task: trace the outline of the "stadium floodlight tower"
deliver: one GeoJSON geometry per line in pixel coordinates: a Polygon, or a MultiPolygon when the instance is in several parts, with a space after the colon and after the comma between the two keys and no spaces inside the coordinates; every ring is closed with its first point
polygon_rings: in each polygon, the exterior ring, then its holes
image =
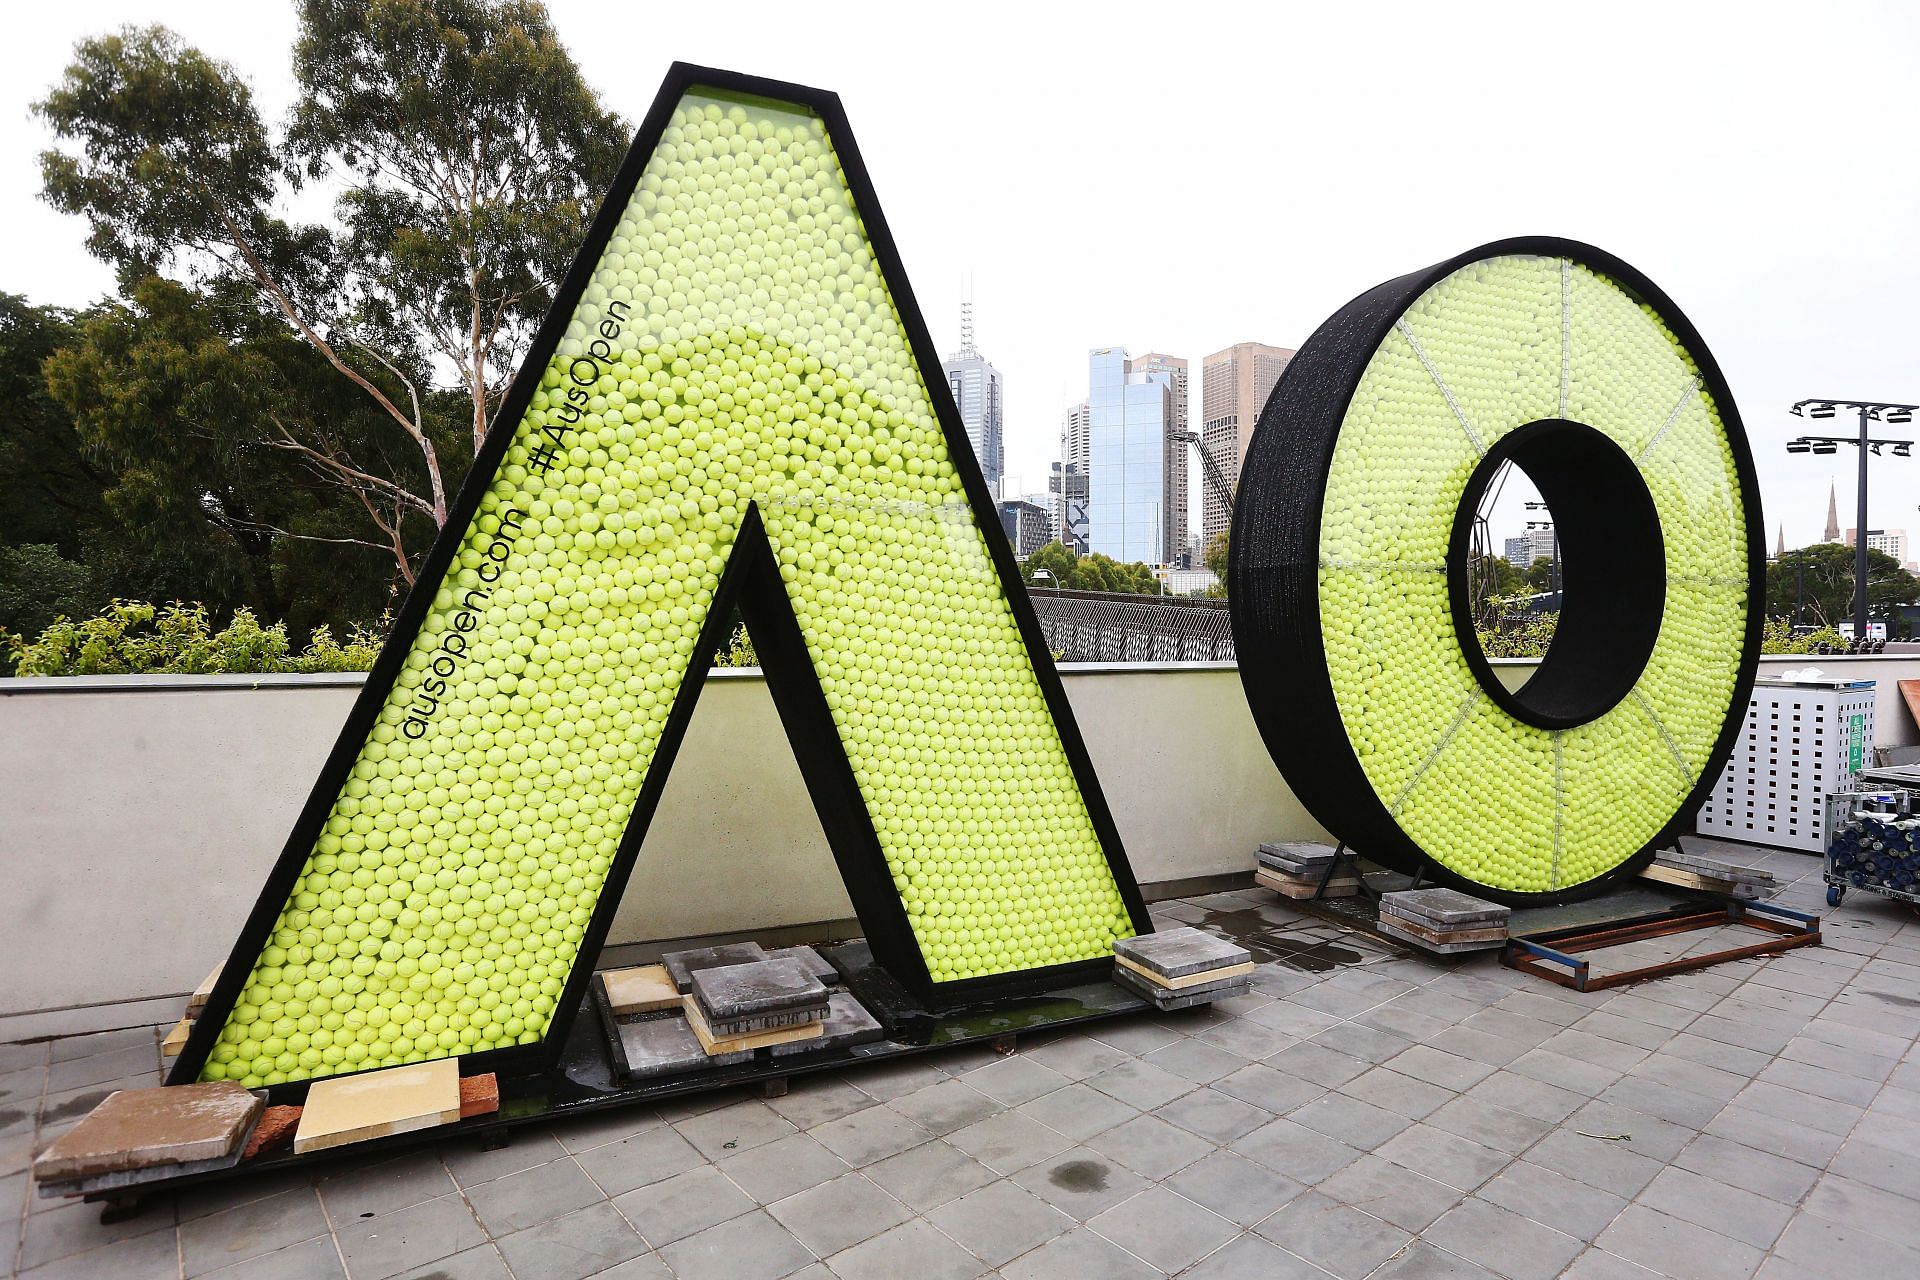
{"type": "Polygon", "coordinates": [[[1867,553],[1868,517],[1868,455],[1880,455],[1883,448],[1890,448],[1894,457],[1910,457],[1912,440],[1873,439],[1870,435],[1870,424],[1876,421],[1894,424],[1909,424],[1920,405],[1819,398],[1797,401],[1789,410],[1794,416],[1819,420],[1833,419],[1842,408],[1858,413],[1858,436],[1802,436],[1786,443],[1789,454],[1834,455],[1842,443],[1858,448],[1854,574],[1854,637],[1857,642],[1867,638],[1868,600],[1867,553]]]}

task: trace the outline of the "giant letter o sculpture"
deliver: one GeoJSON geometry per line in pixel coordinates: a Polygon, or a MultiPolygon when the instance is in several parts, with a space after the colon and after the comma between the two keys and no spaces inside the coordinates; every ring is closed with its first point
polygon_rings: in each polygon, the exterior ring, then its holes
{"type": "Polygon", "coordinates": [[[1245,690],[1263,737],[1293,788],[1320,823],[1371,859],[1513,902],[1572,898],[1638,870],[1669,831],[1690,817],[1723,765],[1749,696],[1759,645],[1763,534],[1751,456],[1728,388],[1698,334],[1667,297],[1629,265],[1589,246],[1547,237],[1499,242],[1378,286],[1340,309],[1299,351],[1266,404],[1243,465],[1230,547],[1233,623],[1245,690]],[[1532,477],[1557,520],[1566,600],[1548,656],[1521,690],[1507,692],[1481,655],[1466,602],[1465,561],[1474,512],[1491,478],[1510,459],[1532,477]]]}

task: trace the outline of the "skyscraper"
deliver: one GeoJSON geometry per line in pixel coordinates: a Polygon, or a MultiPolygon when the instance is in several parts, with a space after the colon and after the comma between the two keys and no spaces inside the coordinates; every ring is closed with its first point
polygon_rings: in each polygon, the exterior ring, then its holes
{"type": "Polygon", "coordinates": [[[1046,509],[1026,499],[1000,500],[997,505],[1003,528],[1016,556],[1023,559],[1045,544],[1049,537],[1050,523],[1046,509]]]}
{"type": "Polygon", "coordinates": [[[1133,373],[1123,347],[1094,349],[1089,358],[1090,465],[1089,474],[1089,548],[1123,562],[1160,563],[1165,544],[1165,501],[1166,441],[1172,409],[1172,376],[1167,373],[1133,373]]]}
{"type": "Polygon", "coordinates": [[[1061,434],[1061,455],[1063,462],[1076,467],[1084,474],[1090,462],[1090,427],[1091,419],[1089,405],[1084,401],[1067,409],[1063,418],[1061,434]]]}
{"type": "Polygon", "coordinates": [[[1049,485],[1052,512],[1052,535],[1077,556],[1088,553],[1088,478],[1080,463],[1053,462],[1049,485]]]}
{"type": "Polygon", "coordinates": [[[975,346],[972,310],[972,303],[963,303],[961,345],[958,352],[943,362],[943,369],[967,435],[990,493],[997,499],[1004,467],[1003,430],[1003,386],[1001,373],[980,355],[975,346]]]}
{"type": "MultiPolygon", "coordinates": [[[[1202,370],[1202,441],[1232,484],[1237,484],[1242,460],[1262,406],[1294,354],[1293,350],[1249,342],[1240,343],[1206,357],[1202,370]]],[[[1224,500],[1210,489],[1203,493],[1202,532],[1203,544],[1228,528],[1231,516],[1224,500]]]]}
{"type": "Polygon", "coordinates": [[[1188,527],[1190,447],[1179,437],[1188,431],[1188,399],[1189,365],[1186,359],[1159,353],[1149,353],[1130,359],[1130,371],[1135,374],[1166,377],[1170,393],[1170,411],[1163,448],[1164,454],[1162,507],[1163,539],[1159,562],[1174,565],[1184,556],[1188,527]]]}

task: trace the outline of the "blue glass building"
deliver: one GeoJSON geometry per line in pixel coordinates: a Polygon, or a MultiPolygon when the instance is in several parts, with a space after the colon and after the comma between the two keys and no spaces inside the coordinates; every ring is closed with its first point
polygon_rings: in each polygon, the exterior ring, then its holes
{"type": "Polygon", "coordinates": [[[1088,486],[1088,548],[1122,562],[1164,563],[1166,441],[1173,401],[1173,375],[1167,372],[1134,373],[1123,347],[1094,349],[1089,358],[1090,460],[1088,486]]]}

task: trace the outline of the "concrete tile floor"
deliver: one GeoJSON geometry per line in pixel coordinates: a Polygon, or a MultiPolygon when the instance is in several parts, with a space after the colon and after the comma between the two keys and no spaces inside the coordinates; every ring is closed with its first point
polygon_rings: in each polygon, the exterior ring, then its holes
{"type": "MultiPolygon", "coordinates": [[[[1474,958],[1438,965],[1301,915],[1259,890],[1158,903],[1163,921],[1226,928],[1251,941],[1261,961],[1253,994],[1201,1011],[1127,1019],[1026,1041],[1007,1059],[973,1049],[797,1081],[786,1098],[714,1094],[520,1135],[500,1152],[455,1146],[155,1199],[135,1221],[102,1227],[94,1207],[33,1200],[25,1171],[32,1153],[114,1088],[157,1080],[157,1027],[0,1050],[0,1264],[27,1277],[519,1280],[943,1277],[1424,1277],[1723,1280],[1920,1275],[1920,923],[1912,909],[1856,893],[1828,917],[1825,946],[1584,996],[1474,958]]],[[[1825,912],[1814,859],[1727,846],[1729,856],[1774,867],[1787,905],[1825,912]]],[[[1716,944],[1698,934],[1615,953],[1602,968],[1716,944]]]]}

